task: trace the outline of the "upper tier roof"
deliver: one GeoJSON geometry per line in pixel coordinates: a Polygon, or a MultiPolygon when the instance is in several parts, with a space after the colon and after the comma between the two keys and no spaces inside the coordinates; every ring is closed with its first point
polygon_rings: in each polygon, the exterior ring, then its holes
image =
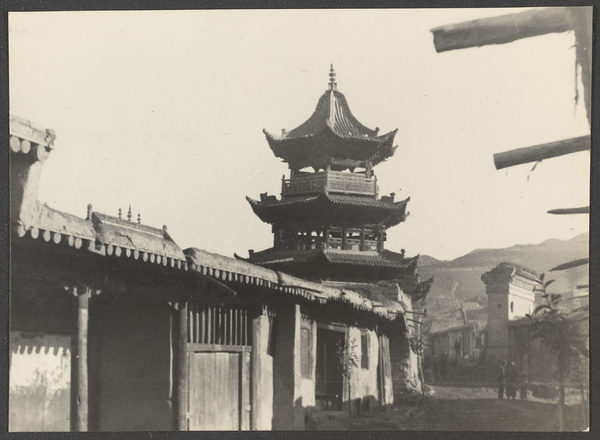
{"type": "Polygon", "coordinates": [[[282,136],[277,136],[263,130],[271,148],[276,156],[293,165],[300,163],[304,166],[311,166],[315,163],[321,165],[324,157],[347,159],[353,159],[360,162],[369,161],[376,164],[392,156],[395,150],[393,142],[397,130],[378,136],[379,129],[371,129],[360,123],[354,116],[351,111],[344,95],[338,91],[334,78],[335,74],[332,66],[331,78],[329,89],[320,97],[315,110],[308,120],[289,132],[282,131],[282,136]]]}

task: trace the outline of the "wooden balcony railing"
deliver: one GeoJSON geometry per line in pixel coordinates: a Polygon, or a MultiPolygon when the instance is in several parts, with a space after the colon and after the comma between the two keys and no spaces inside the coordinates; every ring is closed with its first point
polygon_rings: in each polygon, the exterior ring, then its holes
{"type": "Polygon", "coordinates": [[[360,174],[345,173],[333,171],[325,171],[304,175],[296,176],[290,179],[282,178],[282,196],[297,195],[316,193],[325,191],[331,193],[377,196],[377,184],[376,177],[368,178],[360,174]]]}

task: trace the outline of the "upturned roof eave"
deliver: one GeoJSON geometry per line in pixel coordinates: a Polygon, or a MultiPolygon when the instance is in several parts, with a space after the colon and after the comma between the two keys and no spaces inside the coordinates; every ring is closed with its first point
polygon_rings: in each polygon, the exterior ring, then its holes
{"type": "Polygon", "coordinates": [[[334,136],[343,140],[353,140],[364,141],[370,143],[380,144],[390,140],[393,140],[398,131],[397,128],[385,134],[377,136],[361,136],[350,134],[343,134],[333,128],[327,123],[322,129],[306,135],[298,136],[289,136],[289,132],[287,136],[278,136],[271,133],[265,129],[262,130],[268,141],[277,144],[282,144],[291,143],[327,136],[334,136]]]}
{"type": "MultiPolygon", "coordinates": [[[[302,205],[309,207],[312,205],[315,207],[325,204],[330,207],[338,206],[351,208],[359,210],[367,210],[371,211],[375,209],[383,212],[381,216],[381,221],[377,222],[386,225],[386,227],[391,227],[403,222],[406,218],[406,207],[410,197],[398,202],[389,202],[377,200],[377,204],[372,203],[370,199],[363,201],[363,206],[359,203],[351,203],[347,200],[338,198],[334,195],[323,193],[319,194],[295,199],[280,200],[265,202],[246,197],[253,211],[263,222],[271,224],[277,222],[277,214],[273,211],[284,209],[297,207],[302,205]]],[[[359,202],[359,197],[357,197],[355,202],[359,202]]]]}

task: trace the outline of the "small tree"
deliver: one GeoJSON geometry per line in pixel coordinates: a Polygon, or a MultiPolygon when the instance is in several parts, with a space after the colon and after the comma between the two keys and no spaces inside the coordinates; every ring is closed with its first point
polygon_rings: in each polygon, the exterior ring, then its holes
{"type": "Polygon", "coordinates": [[[359,367],[360,359],[358,353],[358,345],[355,338],[352,338],[347,345],[341,341],[337,344],[337,348],[336,352],[338,360],[338,368],[348,385],[349,415],[352,416],[352,405],[351,390],[352,392],[351,378],[355,369],[359,367]]]}
{"type": "Polygon", "coordinates": [[[423,397],[425,393],[425,382],[422,365],[422,356],[424,352],[426,345],[426,339],[420,334],[412,334],[409,339],[410,349],[417,355],[418,365],[418,369],[421,382],[421,393],[423,397]]]}
{"type": "Polygon", "coordinates": [[[526,315],[532,320],[534,332],[533,338],[538,339],[556,356],[557,376],[559,387],[559,429],[564,429],[565,381],[570,371],[576,367],[581,361],[589,358],[589,351],[585,344],[585,337],[581,334],[579,322],[570,318],[568,313],[559,308],[562,295],[545,293],[545,288],[555,280],[544,283],[544,293],[542,297],[546,303],[537,306],[532,315],[526,315]]]}

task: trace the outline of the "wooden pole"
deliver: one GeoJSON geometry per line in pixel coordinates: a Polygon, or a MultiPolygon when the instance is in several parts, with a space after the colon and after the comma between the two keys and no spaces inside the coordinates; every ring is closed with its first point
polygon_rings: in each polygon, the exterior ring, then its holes
{"type": "Polygon", "coordinates": [[[186,399],[187,391],[186,387],[187,383],[188,370],[187,361],[187,302],[183,301],[178,303],[176,308],[175,331],[176,344],[175,345],[175,359],[176,363],[175,368],[175,386],[174,390],[175,394],[174,399],[175,428],[179,431],[187,431],[187,404],[186,399]]]}
{"type": "Polygon", "coordinates": [[[549,270],[552,271],[559,271],[569,269],[575,267],[581,266],[582,265],[589,264],[589,258],[584,258],[576,260],[570,262],[559,265],[549,270]]]}
{"type": "Polygon", "coordinates": [[[75,425],[74,427],[76,432],[88,432],[88,378],[87,357],[89,309],[90,288],[84,288],[84,291],[79,293],[77,297],[78,304],[77,313],[76,354],[76,362],[75,375],[76,379],[74,384],[75,388],[75,425]]]}
{"type": "Polygon", "coordinates": [[[550,214],[558,215],[577,214],[589,214],[589,206],[585,206],[587,207],[569,208],[559,209],[555,209],[547,211],[550,214]]]}
{"type": "Polygon", "coordinates": [[[475,20],[437,27],[431,30],[434,37],[434,45],[437,52],[441,52],[493,44],[502,44],[511,42],[519,39],[551,33],[573,31],[573,25],[570,21],[568,8],[550,8],[538,10],[532,10],[519,13],[475,20]]]}
{"type": "Polygon", "coordinates": [[[540,161],[551,158],[569,154],[581,151],[589,150],[591,145],[591,135],[587,135],[574,138],[512,150],[500,153],[494,154],[494,162],[497,170],[521,164],[540,161]]]}

